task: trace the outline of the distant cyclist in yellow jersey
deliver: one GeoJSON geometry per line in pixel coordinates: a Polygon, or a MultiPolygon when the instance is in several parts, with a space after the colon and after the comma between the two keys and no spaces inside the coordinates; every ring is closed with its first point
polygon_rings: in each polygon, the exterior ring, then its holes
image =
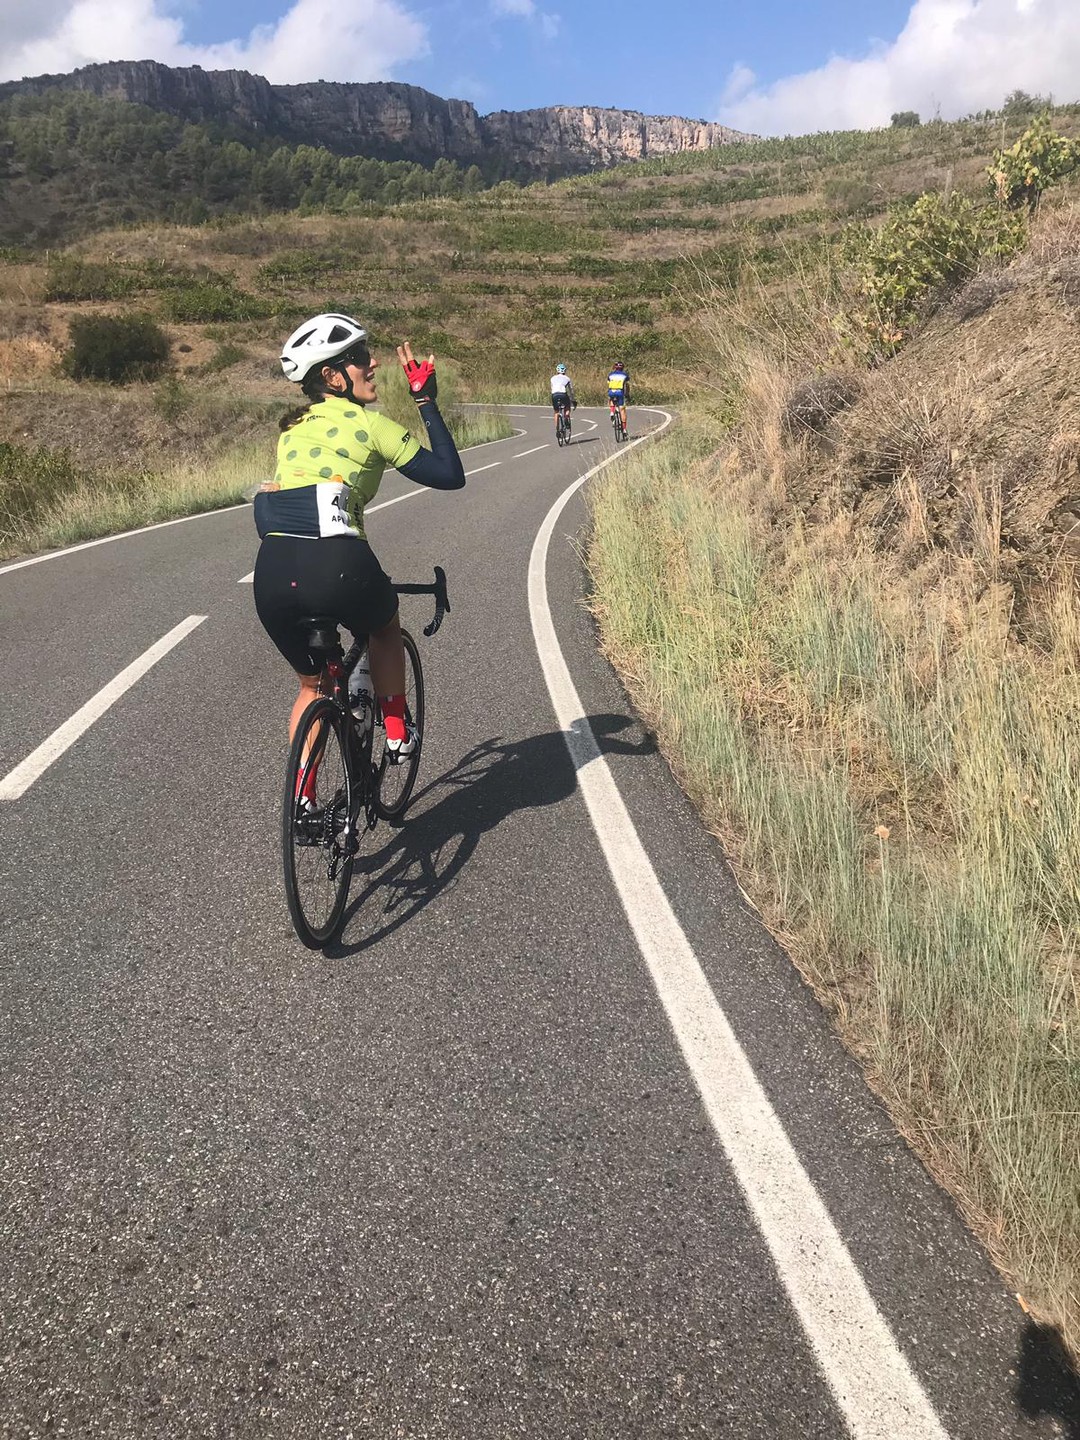
{"type": "Polygon", "coordinates": [[[617,406],[621,413],[622,426],[625,432],[627,420],[626,408],[630,398],[630,386],[628,369],[620,362],[616,362],[609,373],[607,379],[607,386],[609,403],[613,411],[617,406]]]}

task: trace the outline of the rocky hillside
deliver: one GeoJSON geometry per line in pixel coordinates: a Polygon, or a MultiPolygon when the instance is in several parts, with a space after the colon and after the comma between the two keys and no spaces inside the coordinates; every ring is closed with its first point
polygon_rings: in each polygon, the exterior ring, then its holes
{"type": "Polygon", "coordinates": [[[41,76],[0,85],[0,101],[18,94],[40,95],[52,90],[83,91],[136,103],[194,122],[226,125],[245,135],[290,144],[321,145],[340,153],[431,164],[443,157],[466,167],[476,163],[485,174],[527,179],[582,173],[626,161],[707,149],[748,138],[738,132],[706,121],[652,116],[614,109],[564,106],[481,116],[470,102],[443,99],[417,87],[398,83],[312,83],[273,86],[265,78],[242,71],[204,71],[201,67],[173,68],[151,61],[120,61],[84,67],[69,74],[41,76]]]}

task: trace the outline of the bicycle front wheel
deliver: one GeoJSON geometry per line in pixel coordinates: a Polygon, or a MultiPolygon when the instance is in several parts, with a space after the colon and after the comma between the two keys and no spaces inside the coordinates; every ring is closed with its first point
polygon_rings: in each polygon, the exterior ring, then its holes
{"type": "Polygon", "coordinates": [[[306,708],[293,738],[286,769],[282,816],[282,843],[286,897],[290,916],[299,939],[310,948],[321,948],[334,937],[340,926],[347,900],[357,842],[353,784],[347,748],[352,740],[345,727],[351,723],[339,706],[327,697],[319,697],[306,708]]]}
{"type": "Polygon", "coordinates": [[[380,817],[392,822],[400,821],[413,791],[419,766],[425,723],[424,681],[418,649],[412,636],[402,628],[405,663],[406,726],[409,732],[415,734],[415,745],[412,755],[393,764],[385,743],[385,730],[381,722],[376,729],[373,746],[373,764],[376,776],[375,810],[380,817]]]}

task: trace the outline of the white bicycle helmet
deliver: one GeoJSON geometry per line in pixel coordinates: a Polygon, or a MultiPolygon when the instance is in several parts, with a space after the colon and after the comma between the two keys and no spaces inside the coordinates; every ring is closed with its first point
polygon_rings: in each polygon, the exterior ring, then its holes
{"type": "Polygon", "coordinates": [[[333,362],[358,344],[367,341],[367,332],[352,318],[342,314],[322,313],[306,321],[293,332],[285,342],[281,355],[281,363],[284,374],[291,381],[301,384],[313,368],[333,362]]]}

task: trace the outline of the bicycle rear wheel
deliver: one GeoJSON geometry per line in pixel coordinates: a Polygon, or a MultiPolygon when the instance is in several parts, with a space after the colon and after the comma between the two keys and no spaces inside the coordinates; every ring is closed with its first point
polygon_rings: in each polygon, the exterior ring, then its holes
{"type": "Polygon", "coordinates": [[[345,727],[351,722],[333,700],[321,696],[307,707],[295,732],[286,768],[282,816],[282,843],[285,888],[289,913],[299,939],[310,948],[319,948],[328,943],[339,929],[346,904],[357,845],[354,790],[347,749],[352,740],[345,727]]]}
{"type": "Polygon", "coordinates": [[[416,743],[412,754],[404,760],[392,764],[385,742],[385,730],[381,721],[376,728],[373,746],[373,764],[376,775],[375,810],[380,817],[392,822],[401,820],[414,788],[419,765],[424,732],[425,711],[423,674],[418,649],[412,637],[404,628],[401,633],[405,653],[406,707],[406,725],[416,734],[416,743]]]}

